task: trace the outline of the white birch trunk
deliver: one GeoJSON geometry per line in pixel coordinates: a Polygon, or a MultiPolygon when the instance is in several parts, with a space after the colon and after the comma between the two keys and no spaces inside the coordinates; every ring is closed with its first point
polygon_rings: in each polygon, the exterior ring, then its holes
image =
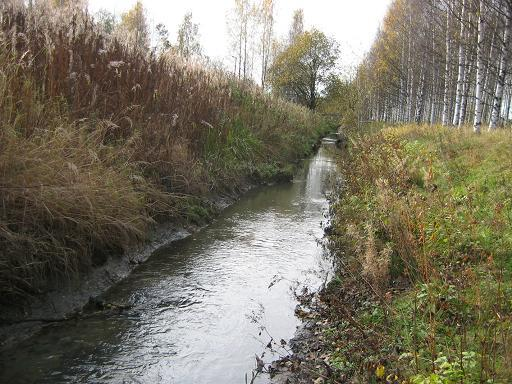
{"type": "Polygon", "coordinates": [[[415,123],[420,124],[422,120],[424,107],[424,102],[425,74],[425,61],[423,61],[423,64],[421,70],[420,81],[417,93],[418,93],[416,103],[415,123]]]}
{"type": "Polygon", "coordinates": [[[480,0],[479,9],[478,34],[477,53],[477,69],[476,78],[475,101],[475,113],[474,118],[473,131],[478,134],[481,132],[481,128],[483,107],[484,106],[483,101],[484,65],[483,60],[483,45],[485,30],[485,9],[484,0],[480,0]]]}
{"type": "MultiPolygon", "coordinates": [[[[468,101],[470,80],[473,71],[474,65],[474,54],[470,53],[468,49],[465,49],[465,56],[464,60],[465,64],[464,76],[463,80],[462,95],[458,125],[459,129],[463,125],[464,125],[466,121],[466,117],[468,101]]],[[[471,28],[466,28],[465,42],[472,43],[474,35],[472,33],[471,28]]],[[[468,19],[468,24],[472,26],[472,13],[470,13],[468,19]]]]}
{"type": "MultiPolygon", "coordinates": [[[[436,103],[437,83],[434,79],[434,82],[432,86],[432,90],[430,106],[430,125],[434,125],[436,121],[436,103]]],[[[436,72],[438,72],[437,69],[436,72]]]]}
{"type": "MultiPolygon", "coordinates": [[[[442,118],[442,125],[445,126],[449,124],[449,98],[450,76],[450,56],[451,52],[450,25],[450,10],[451,9],[447,8],[446,15],[446,57],[444,79],[443,107],[442,118]]],[[[449,7],[449,5],[446,6],[449,7]]]]}
{"type": "Polygon", "coordinates": [[[409,15],[408,36],[408,52],[407,69],[408,73],[407,78],[407,100],[406,121],[411,123],[412,118],[414,103],[413,95],[414,89],[413,90],[414,80],[414,72],[412,62],[412,53],[414,49],[414,43],[412,33],[412,15],[413,14],[409,15]]]}
{"type": "Polygon", "coordinates": [[[458,71],[456,91],[455,108],[452,122],[454,126],[458,126],[459,122],[461,105],[462,100],[463,86],[465,70],[465,49],[464,45],[465,29],[465,16],[466,0],[463,0],[461,12],[460,23],[460,40],[459,44],[458,65],[458,71]]]}
{"type": "Polygon", "coordinates": [[[413,102],[413,87],[414,77],[412,66],[412,61],[411,57],[412,53],[412,38],[409,33],[409,43],[407,69],[407,101],[406,116],[405,118],[407,122],[411,121],[412,108],[413,102]]]}
{"type": "Polygon", "coordinates": [[[510,111],[511,103],[511,96],[510,89],[507,89],[506,94],[507,94],[506,101],[505,106],[506,104],[504,116],[505,124],[508,124],[510,111]]]}
{"type": "Polygon", "coordinates": [[[405,40],[403,40],[402,43],[401,61],[400,72],[400,88],[399,93],[398,118],[399,122],[404,122],[405,110],[405,102],[406,88],[405,90],[406,80],[404,79],[405,65],[405,40]]]}
{"type": "Polygon", "coordinates": [[[490,119],[489,111],[490,107],[489,98],[493,96],[491,89],[495,89],[491,86],[492,82],[492,73],[491,71],[492,67],[492,63],[496,61],[494,58],[495,44],[497,33],[497,24],[493,31],[489,53],[486,64],[485,79],[483,86],[483,107],[482,120],[486,120],[490,119]]]}
{"type": "Polygon", "coordinates": [[[511,13],[510,6],[505,1],[505,29],[502,42],[501,54],[495,94],[491,115],[489,130],[496,130],[500,116],[501,107],[503,96],[503,92],[508,60],[508,47],[510,35],[510,23],[511,13]]]}
{"type": "MultiPolygon", "coordinates": [[[[437,74],[436,58],[435,54],[436,50],[435,42],[435,32],[436,32],[434,23],[432,23],[432,42],[431,63],[432,67],[431,68],[431,91],[430,100],[429,121],[430,125],[433,125],[435,121],[435,102],[436,92],[437,78],[438,72],[437,74]]],[[[433,16],[433,13],[430,14],[433,16]]]]}
{"type": "Polygon", "coordinates": [[[469,66],[466,68],[465,73],[463,86],[462,99],[458,126],[459,128],[465,123],[469,92],[469,84],[471,75],[473,71],[473,57],[471,57],[469,61],[469,66]]]}

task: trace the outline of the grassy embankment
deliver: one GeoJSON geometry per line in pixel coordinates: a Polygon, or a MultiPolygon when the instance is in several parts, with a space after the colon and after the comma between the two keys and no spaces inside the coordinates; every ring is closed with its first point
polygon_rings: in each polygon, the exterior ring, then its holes
{"type": "Polygon", "coordinates": [[[204,221],[213,212],[207,198],[213,194],[232,193],[248,182],[267,181],[292,174],[294,162],[310,153],[316,140],[329,129],[324,121],[305,109],[268,96],[252,85],[233,80],[220,71],[182,62],[179,58],[137,52],[112,38],[102,36],[90,16],[62,11],[56,13],[42,7],[29,10],[1,5],[0,12],[0,302],[11,302],[39,292],[50,281],[55,281],[105,261],[107,254],[119,254],[135,243],[142,241],[156,222],[169,219],[184,224],[204,221]]]}
{"type": "Polygon", "coordinates": [[[325,294],[329,307],[330,325],[324,335],[329,345],[329,364],[335,368],[337,378],[360,377],[360,382],[453,383],[508,383],[512,377],[512,135],[509,130],[475,136],[470,132],[434,127],[404,126],[379,130],[366,134],[353,134],[348,151],[341,160],[341,171],[345,181],[332,208],[334,226],[330,245],[339,253],[340,271],[325,294]]]}

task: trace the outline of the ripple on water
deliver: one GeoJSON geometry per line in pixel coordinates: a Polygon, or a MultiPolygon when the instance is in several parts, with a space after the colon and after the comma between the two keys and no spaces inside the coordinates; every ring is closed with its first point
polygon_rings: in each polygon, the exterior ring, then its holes
{"type": "MultiPolygon", "coordinates": [[[[35,337],[0,357],[0,383],[65,383],[72,382],[95,383],[162,383],[196,384],[221,382],[227,384],[244,382],[245,373],[254,368],[254,354],[263,352],[270,338],[288,340],[293,334],[298,321],[294,316],[295,300],[292,291],[297,288],[296,280],[304,281],[312,288],[316,288],[323,282],[330,265],[316,241],[323,236],[320,226],[327,203],[324,196],[326,181],[334,165],[323,147],[292,183],[254,190],[220,215],[209,227],[189,238],[160,249],[144,264],[125,280],[108,292],[105,298],[106,302],[127,303],[132,306],[129,310],[48,327],[35,337]]],[[[276,357],[267,350],[264,358],[268,363],[276,357]]]]}

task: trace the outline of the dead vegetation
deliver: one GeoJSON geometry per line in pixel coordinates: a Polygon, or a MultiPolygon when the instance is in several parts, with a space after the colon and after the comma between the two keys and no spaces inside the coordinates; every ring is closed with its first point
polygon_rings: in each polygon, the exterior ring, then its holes
{"type": "Polygon", "coordinates": [[[305,109],[268,96],[251,84],[238,82],[217,70],[186,62],[177,57],[138,51],[111,36],[103,35],[90,16],[74,9],[56,11],[46,6],[35,6],[30,9],[13,1],[0,4],[0,296],[4,302],[27,297],[44,289],[46,284],[101,262],[110,254],[119,254],[129,246],[143,239],[154,221],[171,219],[178,221],[201,220],[209,211],[202,201],[212,193],[235,191],[249,179],[268,180],[283,172],[290,164],[309,152],[313,144],[326,128],[321,120],[305,109]]]}

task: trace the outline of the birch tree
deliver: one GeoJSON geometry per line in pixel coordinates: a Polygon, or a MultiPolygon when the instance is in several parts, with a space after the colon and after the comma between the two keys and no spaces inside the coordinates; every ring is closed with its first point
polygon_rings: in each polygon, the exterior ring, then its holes
{"type": "Polygon", "coordinates": [[[261,86],[264,90],[267,85],[267,80],[268,70],[271,59],[272,48],[274,33],[274,14],[275,0],[262,0],[258,13],[261,32],[260,43],[261,69],[261,86]]]}
{"type": "Polygon", "coordinates": [[[201,46],[199,39],[199,25],[192,21],[192,12],[186,13],[182,22],[179,27],[178,32],[178,36],[176,46],[176,50],[179,55],[185,58],[190,58],[194,56],[200,56],[202,51],[201,46]]]}
{"type": "Polygon", "coordinates": [[[448,2],[446,8],[446,19],[445,42],[446,51],[445,58],[444,87],[443,102],[442,123],[443,127],[449,124],[449,93],[450,81],[451,69],[450,61],[451,49],[451,40],[450,31],[451,21],[450,2],[448,2]]]}
{"type": "Polygon", "coordinates": [[[460,127],[467,123],[471,123],[475,132],[480,132],[484,121],[488,121],[491,130],[496,129],[503,119],[507,123],[512,101],[512,88],[510,72],[510,39],[512,15],[512,0],[394,0],[369,52],[357,71],[357,78],[353,81],[360,88],[357,93],[361,98],[361,119],[376,119],[394,123],[423,123],[449,125],[460,127]]]}
{"type": "Polygon", "coordinates": [[[163,53],[171,49],[171,44],[169,40],[169,34],[168,30],[164,24],[163,23],[159,23],[156,27],[156,32],[158,39],[157,46],[157,50],[161,53],[163,53]]]}
{"type": "Polygon", "coordinates": [[[228,26],[231,43],[233,49],[235,61],[235,75],[237,71],[237,75],[239,79],[247,79],[250,74],[249,65],[250,62],[249,57],[250,44],[249,40],[251,36],[249,33],[251,18],[253,15],[253,5],[247,0],[234,0],[234,7],[230,18],[228,22],[228,26]]]}
{"type": "Polygon", "coordinates": [[[473,129],[475,133],[479,134],[481,131],[482,116],[483,108],[483,96],[484,74],[485,76],[483,57],[483,47],[486,24],[486,9],[484,0],[479,0],[479,9],[478,30],[477,53],[477,69],[476,78],[475,101],[475,111],[473,129]]]}
{"type": "Polygon", "coordinates": [[[147,22],[145,9],[140,1],[137,1],[133,8],[121,15],[121,21],[118,27],[119,27],[118,33],[120,37],[124,39],[125,42],[139,52],[143,53],[149,51],[150,38],[149,29],[147,22]]]}
{"type": "Polygon", "coordinates": [[[465,26],[466,0],[463,0],[461,8],[460,17],[460,27],[459,42],[458,65],[458,72],[456,93],[455,102],[455,106],[452,123],[455,127],[459,125],[460,112],[462,99],[463,85],[465,73],[466,66],[465,65],[465,55],[466,51],[464,46],[465,26]]]}
{"type": "Polygon", "coordinates": [[[506,74],[509,56],[509,46],[511,19],[511,5],[508,0],[502,0],[501,5],[501,11],[504,13],[505,23],[500,53],[500,61],[496,87],[489,126],[489,130],[496,130],[500,116],[506,74]]]}
{"type": "Polygon", "coordinates": [[[289,44],[293,44],[298,37],[304,32],[304,13],[302,9],[298,9],[294,11],[292,22],[289,33],[289,44]]]}

